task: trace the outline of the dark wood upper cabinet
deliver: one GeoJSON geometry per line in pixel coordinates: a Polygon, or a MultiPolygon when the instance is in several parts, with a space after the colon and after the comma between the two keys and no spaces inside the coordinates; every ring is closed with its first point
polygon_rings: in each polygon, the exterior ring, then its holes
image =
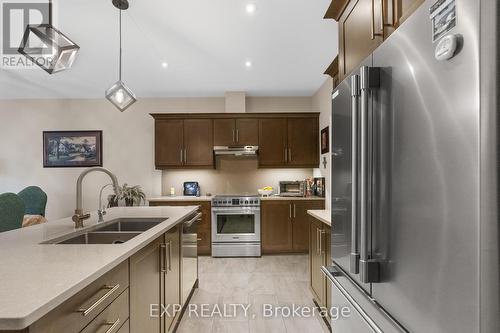
{"type": "Polygon", "coordinates": [[[319,139],[318,118],[294,118],[287,121],[288,127],[288,138],[287,142],[288,156],[287,164],[297,167],[319,167],[319,139]]]}
{"type": "Polygon", "coordinates": [[[380,16],[375,13],[380,13],[380,2],[371,0],[358,0],[351,1],[341,16],[339,22],[339,74],[341,82],[352,70],[357,68],[362,61],[367,57],[383,42],[384,38],[380,29],[380,16]],[[372,23],[374,29],[372,32],[372,23]],[[374,7],[372,12],[372,5],[374,7]]]}
{"type": "Polygon", "coordinates": [[[258,159],[260,168],[299,168],[317,167],[319,163],[319,113],[265,113],[231,114],[195,113],[197,114],[151,114],[155,119],[155,164],[157,169],[194,168],[215,168],[213,146],[231,146],[235,145],[252,146],[259,146],[258,159]]]}
{"type": "Polygon", "coordinates": [[[236,119],[235,124],[236,122],[236,140],[238,145],[251,146],[255,146],[259,145],[259,123],[258,119],[245,119],[236,119]]]}
{"type": "Polygon", "coordinates": [[[155,123],[155,161],[156,167],[181,167],[183,164],[183,156],[182,158],[184,143],[183,119],[170,119],[168,120],[157,120],[155,123]]]}
{"type": "MultiPolygon", "coordinates": [[[[325,18],[334,19],[339,22],[339,53],[338,57],[339,77],[339,81],[341,81],[364,60],[386,39],[396,30],[398,26],[412,14],[425,0],[332,0],[331,4],[325,14],[325,18]]],[[[326,72],[332,72],[333,70],[330,65],[326,72]]],[[[333,77],[334,75],[327,73],[333,77]]]]}
{"type": "Polygon", "coordinates": [[[281,167],[286,165],[287,159],[287,118],[271,118],[269,119],[261,119],[259,122],[259,167],[281,167]]]}
{"type": "Polygon", "coordinates": [[[213,133],[212,120],[208,119],[160,119],[155,121],[155,164],[157,169],[180,168],[213,168],[213,133]]]}
{"type": "Polygon", "coordinates": [[[217,146],[245,145],[245,146],[258,145],[258,119],[214,119],[214,145],[217,146]]]}
{"type": "Polygon", "coordinates": [[[236,144],[236,136],[235,119],[214,119],[214,146],[228,146],[236,144]]]}
{"type": "Polygon", "coordinates": [[[213,149],[213,122],[209,119],[184,119],[184,165],[195,167],[205,167],[209,168],[213,167],[214,162],[213,149]]]}

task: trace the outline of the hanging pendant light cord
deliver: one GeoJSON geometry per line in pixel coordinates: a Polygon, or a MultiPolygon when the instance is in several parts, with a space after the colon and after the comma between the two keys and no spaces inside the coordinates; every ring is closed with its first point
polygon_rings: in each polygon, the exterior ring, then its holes
{"type": "Polygon", "coordinates": [[[49,11],[49,15],[48,20],[49,20],[48,24],[51,26],[52,26],[53,20],[52,14],[53,6],[52,0],[49,0],[48,7],[49,11]]]}
{"type": "Polygon", "coordinates": [[[122,11],[120,8],[119,13],[119,35],[120,33],[119,40],[119,79],[121,82],[122,78],[122,11]]]}

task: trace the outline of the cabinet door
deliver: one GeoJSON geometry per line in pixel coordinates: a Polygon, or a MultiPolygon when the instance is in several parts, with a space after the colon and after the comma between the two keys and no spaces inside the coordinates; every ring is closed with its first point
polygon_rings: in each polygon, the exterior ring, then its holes
{"type": "Polygon", "coordinates": [[[324,201],[318,200],[305,201],[301,200],[293,201],[293,221],[292,225],[293,233],[293,248],[295,252],[307,252],[309,249],[309,232],[310,216],[307,212],[308,210],[323,209],[324,207],[324,201]]]}
{"type": "Polygon", "coordinates": [[[412,14],[425,0],[386,0],[390,3],[388,4],[393,6],[395,15],[395,25],[398,26],[412,14]]]}
{"type": "Polygon", "coordinates": [[[183,156],[182,158],[183,140],[184,135],[183,130],[183,120],[176,119],[172,120],[155,120],[155,164],[157,168],[166,167],[178,167],[182,166],[183,156]]]}
{"type": "Polygon", "coordinates": [[[321,223],[316,221],[311,217],[310,230],[310,271],[311,279],[310,277],[311,288],[313,292],[316,302],[320,305],[326,304],[324,302],[325,287],[326,287],[325,277],[321,271],[321,266],[323,266],[324,260],[324,254],[322,250],[323,248],[321,243],[322,239],[322,227],[321,223]]]}
{"type": "Polygon", "coordinates": [[[160,314],[161,294],[160,284],[161,270],[163,266],[160,258],[163,257],[161,245],[164,241],[162,236],[135,254],[130,259],[130,328],[132,332],[160,332],[160,318],[150,317],[150,304],[158,304],[158,315],[160,314]]]}
{"type": "MultiPolygon", "coordinates": [[[[325,225],[324,229],[324,233],[325,253],[325,261],[324,265],[326,266],[331,265],[331,228],[325,225]]],[[[328,316],[332,319],[330,316],[330,310],[332,306],[332,300],[331,296],[332,292],[332,284],[329,280],[325,278],[326,285],[325,300],[325,305],[329,310],[328,312],[328,316]]]]}
{"type": "Polygon", "coordinates": [[[267,119],[261,119],[259,122],[259,167],[279,167],[286,166],[286,158],[287,120],[283,118],[271,118],[267,119]]]}
{"type": "Polygon", "coordinates": [[[366,0],[352,0],[342,15],[339,21],[339,73],[341,81],[379,46],[382,42],[384,37],[380,31],[381,19],[381,12],[380,1],[366,0]],[[375,29],[374,33],[380,34],[372,37],[372,19],[374,24],[375,29]],[[372,11],[372,5],[374,6],[372,11]]]}
{"type": "Polygon", "coordinates": [[[205,167],[209,168],[213,167],[213,121],[210,119],[184,119],[184,147],[185,151],[184,162],[185,166],[198,167],[205,167]]]}
{"type": "Polygon", "coordinates": [[[197,229],[198,247],[198,255],[211,255],[211,204],[208,202],[201,204],[201,208],[202,218],[198,225],[197,229]]]}
{"type": "Polygon", "coordinates": [[[235,119],[214,119],[214,146],[230,146],[236,144],[236,136],[235,119]]]}
{"type": "MultiPolygon", "coordinates": [[[[164,238],[165,256],[164,260],[165,264],[165,271],[162,277],[162,287],[163,304],[166,306],[177,306],[180,302],[180,236],[179,227],[174,227],[165,234],[164,238]]],[[[176,318],[178,317],[179,313],[171,313],[162,317],[162,332],[171,332],[175,325],[176,318]]],[[[142,332],[146,332],[146,330],[139,330],[142,332]]]]}
{"type": "Polygon", "coordinates": [[[253,146],[257,146],[259,143],[259,124],[258,119],[236,119],[236,140],[238,145],[253,146]]]}
{"type": "Polygon", "coordinates": [[[293,250],[292,235],[292,224],[291,222],[292,206],[291,202],[278,200],[276,201],[263,201],[261,205],[262,247],[263,253],[273,253],[290,252],[293,250]]]}
{"type": "Polygon", "coordinates": [[[288,120],[288,163],[290,166],[301,167],[319,167],[319,118],[292,118],[288,120]]]}

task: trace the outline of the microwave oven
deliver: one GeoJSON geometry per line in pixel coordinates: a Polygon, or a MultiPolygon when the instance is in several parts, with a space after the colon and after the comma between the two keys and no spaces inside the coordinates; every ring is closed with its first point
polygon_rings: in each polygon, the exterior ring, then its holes
{"type": "Polygon", "coordinates": [[[304,197],[305,195],[305,181],[280,181],[279,184],[279,195],[281,196],[300,197],[304,197]]]}

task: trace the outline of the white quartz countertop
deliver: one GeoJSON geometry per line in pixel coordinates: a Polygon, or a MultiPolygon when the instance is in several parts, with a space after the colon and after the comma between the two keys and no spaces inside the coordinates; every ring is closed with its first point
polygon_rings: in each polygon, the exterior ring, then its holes
{"type": "Polygon", "coordinates": [[[311,196],[313,197],[287,197],[275,196],[271,196],[269,197],[261,197],[260,199],[264,201],[271,200],[288,200],[286,201],[295,200],[316,200],[323,201],[326,199],[322,197],[311,196]]]}
{"type": "Polygon", "coordinates": [[[320,221],[324,223],[329,226],[331,226],[331,211],[329,210],[308,210],[307,213],[315,218],[320,221]]]}
{"type": "MultiPolygon", "coordinates": [[[[121,207],[108,209],[104,223],[121,218],[143,218],[166,219],[163,222],[122,244],[94,244],[90,245],[64,244],[39,244],[75,232],[74,225],[70,217],[26,228],[0,233],[0,330],[19,330],[27,327],[104,274],[112,269],[171,228],[192,215],[197,210],[197,206],[181,206],[179,207],[121,207]]],[[[94,211],[89,220],[84,221],[85,228],[94,229],[97,224],[97,217],[94,211]]]]}
{"type": "Polygon", "coordinates": [[[193,196],[162,196],[158,197],[155,197],[146,199],[150,202],[162,202],[183,201],[194,201],[192,202],[199,201],[211,201],[213,197],[214,196],[199,196],[201,197],[193,196]]]}
{"type": "MultiPolygon", "coordinates": [[[[148,198],[148,202],[156,202],[189,201],[211,201],[214,196],[202,196],[198,197],[194,196],[162,196],[160,197],[148,198]]],[[[322,197],[289,197],[271,196],[269,197],[260,197],[261,201],[276,200],[288,200],[286,201],[295,200],[326,200],[322,197]]]]}

